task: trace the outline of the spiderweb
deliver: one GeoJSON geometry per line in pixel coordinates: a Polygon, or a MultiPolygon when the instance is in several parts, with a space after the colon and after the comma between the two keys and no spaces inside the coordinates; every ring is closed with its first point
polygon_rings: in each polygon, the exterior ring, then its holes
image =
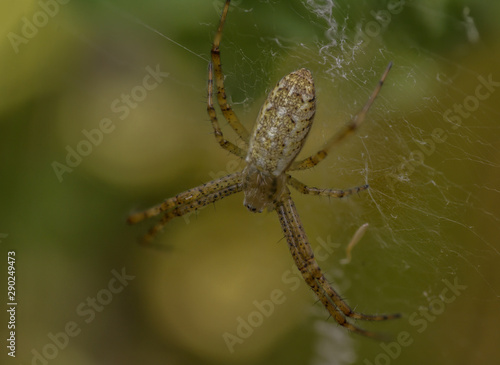
{"type": "MultiPolygon", "coordinates": [[[[272,66],[271,80],[277,67],[284,74],[291,63],[312,69],[318,89],[318,107],[316,125],[306,148],[319,145],[362,106],[389,60],[395,65],[364,126],[357,135],[333,152],[327,165],[314,169],[319,178],[311,181],[320,186],[352,186],[366,181],[371,187],[368,194],[351,206],[349,203],[334,212],[312,208],[303,217],[307,227],[317,229],[318,237],[354,230],[365,222],[370,224],[368,237],[361,241],[369,262],[367,269],[346,270],[335,279],[342,291],[370,275],[376,288],[363,288],[367,297],[379,297],[381,289],[395,294],[381,302],[395,301],[393,308],[402,308],[408,314],[428,305],[432,298],[439,297],[445,279],[483,288],[483,293],[472,290],[464,301],[498,303],[500,291],[497,280],[491,278],[491,268],[499,258],[498,233],[499,210],[489,200],[498,200],[498,109],[495,105],[500,77],[495,75],[493,64],[478,62],[481,56],[471,57],[468,52],[488,52],[477,44],[482,42],[468,7],[446,9],[439,5],[410,2],[350,3],[322,1],[305,1],[294,9],[297,17],[317,32],[317,39],[311,42],[311,36],[271,37],[263,40],[262,53],[269,52],[272,66]],[[404,30],[404,23],[422,16],[419,31],[446,41],[447,52],[443,52],[435,45],[404,30]],[[390,284],[387,276],[400,278],[390,284]],[[453,29],[456,35],[449,34],[447,28],[453,29]],[[462,46],[462,54],[453,48],[462,46]]],[[[340,354],[319,341],[317,345],[318,363],[331,363],[340,354]]],[[[258,61],[250,78],[255,79],[256,73],[268,74],[269,65],[258,61]]],[[[311,176],[305,173],[299,177],[310,184],[311,176]]],[[[250,83],[240,86],[240,90],[251,89],[250,83]]],[[[245,74],[233,66],[234,75],[245,74]]],[[[347,291],[352,303],[354,291],[347,291]]],[[[324,328],[322,316],[318,328],[324,328]]],[[[331,209],[332,203],[326,202],[327,209],[331,209]]],[[[253,100],[247,96],[240,100],[253,100]]]]}
{"type": "MultiPolygon", "coordinates": [[[[498,47],[492,50],[486,46],[493,42],[483,29],[495,30],[487,14],[493,11],[479,5],[470,8],[452,1],[431,2],[401,1],[356,2],[303,0],[290,2],[267,1],[253,2],[233,1],[221,47],[228,96],[232,106],[249,130],[266,94],[282,76],[300,67],[308,67],[314,74],[318,104],[315,123],[301,156],[313,153],[343,124],[362,108],[390,60],[394,65],[362,128],[352,137],[334,150],[328,158],[313,170],[293,174],[307,185],[338,188],[369,184],[369,191],[351,199],[338,201],[293,195],[313,246],[320,247],[324,242],[335,250],[321,265],[339,290],[353,306],[359,302],[363,311],[413,313],[442,297],[443,281],[464,283],[469,288],[461,299],[467,309],[483,303],[487,308],[498,307],[500,296],[498,274],[493,265],[500,258],[499,237],[499,145],[498,108],[500,77],[495,71],[492,53],[498,55],[498,47]],[[358,227],[367,222],[371,226],[353,251],[353,263],[343,266],[338,263],[345,255],[345,246],[358,227]]],[[[159,29],[154,20],[146,20],[119,6],[110,6],[110,13],[141,26],[154,42],[161,42],[174,59],[178,53],[187,56],[189,68],[169,63],[168,87],[191,99],[201,112],[190,117],[175,116],[192,129],[199,127],[203,111],[205,79],[189,74],[190,67],[198,67],[208,60],[210,43],[223,2],[215,1],[209,5],[209,20],[192,23],[205,38],[198,43],[174,34],[172,28],[159,29]]],[[[292,328],[310,332],[308,363],[346,363],[364,358],[353,353],[353,338],[345,338],[332,320],[326,322],[323,308],[316,306],[309,311],[312,325],[297,321],[292,328]],[[333,341],[339,346],[333,354],[329,346],[333,341]]],[[[186,168],[188,172],[197,171],[196,179],[209,180],[220,174],[208,157],[197,165],[186,168]]],[[[123,164],[130,154],[103,158],[107,162],[91,172],[120,185],[103,171],[106,164],[123,164]]],[[[221,151],[219,158],[226,163],[223,173],[235,171],[240,165],[221,151]]],[[[206,350],[200,351],[216,362],[236,357],[206,350]]],[[[413,328],[408,319],[403,319],[403,325],[379,325],[384,329],[413,328]]],[[[165,133],[176,150],[184,148],[187,140],[175,141],[171,134],[165,133]]],[[[380,350],[375,344],[364,356],[372,361],[380,350]]],[[[181,171],[174,168],[160,182],[168,181],[181,171]]],[[[124,132],[122,141],[109,142],[132,148],[124,132]]],[[[210,125],[202,126],[202,137],[209,139],[210,125]]],[[[220,115],[226,136],[235,138],[220,115]]],[[[279,344],[287,335],[280,332],[272,341],[279,344]]],[[[152,156],[141,158],[134,155],[142,167],[152,156]]],[[[280,238],[278,231],[272,231],[271,240],[280,238]]],[[[438,325],[427,333],[438,333],[441,329],[438,325]]],[[[166,13],[173,23],[174,14],[166,13]]],[[[223,339],[218,340],[226,353],[223,339]]],[[[280,287],[287,294],[286,283],[280,287]]],[[[465,335],[456,341],[469,340],[465,335]]],[[[414,346],[410,355],[420,348],[414,346]]]]}

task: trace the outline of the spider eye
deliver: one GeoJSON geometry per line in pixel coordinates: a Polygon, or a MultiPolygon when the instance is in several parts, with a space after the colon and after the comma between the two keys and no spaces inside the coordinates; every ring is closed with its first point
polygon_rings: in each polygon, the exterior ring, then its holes
{"type": "Polygon", "coordinates": [[[244,203],[244,206],[250,211],[256,213],[261,213],[263,210],[263,208],[258,209],[254,206],[250,204],[246,203],[244,203]]]}

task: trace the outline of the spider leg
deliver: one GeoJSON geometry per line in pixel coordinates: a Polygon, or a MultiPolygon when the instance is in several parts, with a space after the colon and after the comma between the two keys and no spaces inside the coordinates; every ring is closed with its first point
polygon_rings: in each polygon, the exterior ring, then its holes
{"type": "Polygon", "coordinates": [[[315,154],[303,160],[294,162],[288,170],[291,171],[301,170],[310,168],[316,165],[326,157],[332,147],[340,142],[357,130],[364,120],[368,111],[373,103],[383,85],[387,75],[392,66],[392,62],[390,62],[378,83],[367,102],[359,113],[352,118],[350,122],[337,133],[328,140],[322,149],[315,154]]]}
{"type": "Polygon", "coordinates": [[[352,318],[358,319],[379,321],[388,319],[399,318],[400,314],[392,314],[370,315],[354,312],[331,286],[323,275],[319,266],[314,258],[314,253],[309,243],[294,204],[291,198],[289,198],[286,206],[288,209],[290,218],[294,221],[297,232],[302,239],[298,242],[302,242],[298,246],[304,258],[309,264],[312,271],[316,273],[316,278],[321,285],[326,294],[332,299],[336,307],[345,315],[352,318]]]}
{"type": "Polygon", "coordinates": [[[209,116],[214,130],[214,134],[217,141],[221,147],[241,158],[243,158],[246,156],[246,152],[242,149],[231,142],[225,139],[219,125],[216,113],[214,108],[212,96],[213,92],[213,65],[210,61],[209,66],[208,87],[207,110],[209,116]]]}
{"type": "Polygon", "coordinates": [[[146,219],[157,215],[163,212],[182,205],[186,205],[202,197],[222,191],[232,186],[241,185],[242,178],[240,171],[209,182],[194,188],[190,189],[164,201],[164,202],[146,210],[132,214],[127,219],[127,224],[134,224],[146,219]]]}
{"type": "Polygon", "coordinates": [[[184,203],[165,213],[159,222],[152,227],[143,237],[141,241],[142,246],[150,243],[169,221],[176,217],[179,217],[222,199],[228,196],[241,191],[243,186],[240,182],[223,188],[214,193],[208,195],[202,196],[197,199],[187,203],[184,203]]]}
{"type": "Polygon", "coordinates": [[[288,175],[287,183],[298,191],[303,194],[318,195],[331,197],[340,198],[354,194],[364,190],[368,189],[369,185],[365,185],[347,189],[324,189],[320,188],[310,187],[304,184],[290,175],[288,175]]]}
{"type": "Polygon", "coordinates": [[[326,279],[315,259],[313,251],[309,243],[294,204],[288,192],[285,192],[281,201],[276,203],[276,209],[292,255],[299,270],[307,283],[315,293],[318,298],[337,322],[341,325],[352,331],[369,337],[380,338],[379,334],[362,329],[348,322],[346,317],[350,317],[355,319],[376,320],[382,320],[394,318],[398,318],[399,314],[393,315],[366,315],[352,311],[351,309],[331,286],[326,279]]]}
{"type": "MultiPolygon", "coordinates": [[[[214,40],[211,51],[211,57],[214,70],[217,89],[217,93],[218,103],[225,118],[233,129],[242,140],[248,145],[250,135],[247,129],[243,126],[227,101],[224,83],[224,76],[222,70],[220,52],[220,42],[222,37],[222,33],[229,7],[230,0],[227,0],[224,6],[219,25],[214,40]]],[[[209,81],[211,78],[211,71],[209,75],[209,81]]]]}

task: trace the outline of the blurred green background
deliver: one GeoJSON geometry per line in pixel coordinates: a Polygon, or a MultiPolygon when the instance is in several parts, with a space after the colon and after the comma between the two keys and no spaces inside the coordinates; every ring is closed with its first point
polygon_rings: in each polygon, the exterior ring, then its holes
{"type": "MultiPolygon", "coordinates": [[[[315,75],[318,104],[316,121],[302,155],[314,153],[325,140],[362,107],[390,60],[395,64],[362,129],[316,168],[293,175],[311,186],[343,188],[370,183],[370,190],[342,201],[292,193],[319,262],[334,286],[356,310],[366,313],[400,312],[404,317],[389,323],[357,323],[361,327],[393,336],[387,345],[349,333],[334,322],[297,275],[275,213],[251,214],[242,205],[242,195],[235,195],[192,215],[172,221],[157,240],[166,250],[146,249],[136,243],[155,220],[132,227],[124,225],[128,213],[149,207],[172,195],[241,168],[243,164],[216,144],[206,112],[206,89],[209,52],[223,3],[219,0],[201,1],[22,1],[1,3],[0,147],[1,187],[0,216],[1,261],[7,263],[7,252],[16,251],[16,358],[10,358],[4,345],[0,363],[27,364],[488,364],[499,362],[500,248],[500,150],[499,107],[500,5],[490,1],[319,1],[233,1],[221,46],[228,98],[242,121],[250,130],[266,94],[283,75],[305,66],[315,75]],[[371,227],[353,251],[352,263],[341,265],[345,249],[355,230],[367,221],[371,227]]],[[[6,338],[9,318],[3,309],[0,327],[6,338]]],[[[236,138],[220,114],[220,121],[227,138],[236,138]]],[[[4,290],[7,296],[7,265],[1,264],[4,290]]]]}

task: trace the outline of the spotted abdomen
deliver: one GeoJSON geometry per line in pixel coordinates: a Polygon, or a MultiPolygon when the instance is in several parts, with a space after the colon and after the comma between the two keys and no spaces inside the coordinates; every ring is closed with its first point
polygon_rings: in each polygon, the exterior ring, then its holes
{"type": "Polygon", "coordinates": [[[280,80],[274,89],[270,92],[259,113],[254,130],[251,137],[246,162],[261,171],[277,176],[284,172],[294,160],[302,148],[310,129],[316,109],[315,102],[315,90],[311,72],[303,68],[287,75],[280,80]]]}

